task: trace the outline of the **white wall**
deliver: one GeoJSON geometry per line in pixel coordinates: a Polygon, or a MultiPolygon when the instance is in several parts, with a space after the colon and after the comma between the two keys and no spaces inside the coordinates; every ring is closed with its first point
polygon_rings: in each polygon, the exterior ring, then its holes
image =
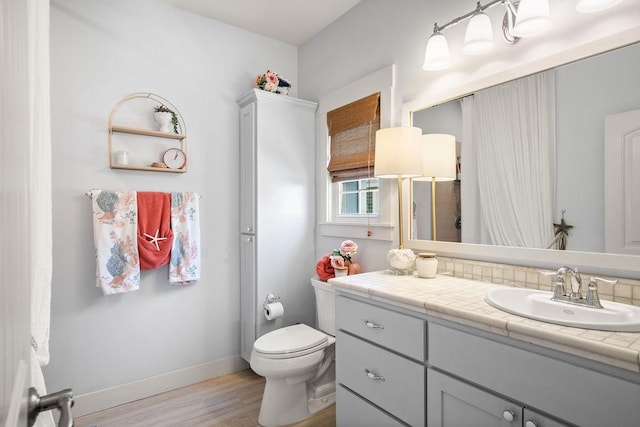
{"type": "MultiPolygon", "coordinates": [[[[407,0],[390,1],[380,0],[368,0],[361,3],[299,48],[299,67],[300,93],[303,98],[314,100],[388,65],[395,64],[396,78],[397,121],[393,125],[408,124],[408,111],[441,102],[504,81],[578,59],[616,46],[640,40],[640,1],[630,0],[605,13],[586,15],[575,13],[573,0],[550,1],[553,28],[538,38],[524,39],[514,45],[507,44],[502,38],[500,26],[505,9],[501,6],[492,7],[487,13],[492,17],[496,47],[489,56],[465,57],[460,53],[466,25],[461,24],[444,31],[450,46],[454,66],[448,70],[437,72],[422,71],[426,42],[433,30],[433,22],[443,24],[471,10],[475,2],[407,0]]],[[[392,243],[360,239],[362,261],[367,270],[387,268],[387,264],[377,251],[387,251],[392,243]],[[374,263],[366,258],[376,251],[374,263]]],[[[316,246],[320,252],[331,249],[339,239],[318,235],[316,246]]],[[[326,166],[319,161],[316,168],[321,174],[326,166]]],[[[319,185],[325,185],[320,178],[319,185]]]]}
{"type": "Polygon", "coordinates": [[[236,361],[239,353],[239,289],[238,108],[235,101],[252,88],[254,76],[270,68],[291,78],[297,91],[297,48],[149,0],[52,0],[51,5],[51,73],[52,103],[54,264],[51,345],[51,364],[44,370],[49,390],[72,387],[76,396],[216,361],[236,361]],[[95,285],[95,269],[90,200],[84,193],[91,188],[119,190],[123,189],[157,191],[196,191],[201,194],[202,280],[198,284],[182,287],[169,286],[166,268],[143,272],[140,291],[103,297],[95,285]],[[112,108],[123,96],[136,92],[153,92],[170,100],[185,118],[190,159],[187,174],[109,170],[107,151],[107,123],[112,108]]]}

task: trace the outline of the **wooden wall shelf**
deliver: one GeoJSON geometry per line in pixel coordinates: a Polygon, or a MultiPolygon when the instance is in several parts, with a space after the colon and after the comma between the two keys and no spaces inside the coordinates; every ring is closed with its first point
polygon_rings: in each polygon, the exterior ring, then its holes
{"type": "MultiPolygon", "coordinates": [[[[147,136],[149,137],[175,140],[174,144],[186,154],[186,128],[182,116],[176,108],[167,100],[157,95],[150,93],[135,93],[122,98],[113,108],[109,117],[108,134],[108,145],[109,165],[111,169],[176,173],[187,173],[186,164],[184,168],[176,169],[150,166],[159,160],[156,158],[149,159],[148,164],[121,164],[116,162],[114,158],[113,143],[113,134],[118,133],[147,136]],[[178,122],[177,126],[179,133],[160,132],[156,130],[117,125],[113,123],[115,112],[125,103],[134,99],[139,99],[144,98],[151,100],[156,104],[161,104],[166,106],[175,112],[178,122]]],[[[149,107],[149,114],[153,114],[153,107],[149,107]]],[[[161,157],[163,150],[160,150],[157,157],[161,157]]]]}

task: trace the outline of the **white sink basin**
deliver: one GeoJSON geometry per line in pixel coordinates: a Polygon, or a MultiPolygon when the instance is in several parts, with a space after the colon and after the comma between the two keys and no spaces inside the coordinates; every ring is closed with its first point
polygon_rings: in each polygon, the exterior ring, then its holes
{"type": "Polygon", "coordinates": [[[608,301],[601,301],[602,309],[587,307],[551,300],[552,293],[543,291],[529,289],[504,287],[491,289],[485,295],[486,302],[501,310],[517,315],[541,321],[568,326],[590,329],[631,332],[640,332],[640,307],[608,301]]]}

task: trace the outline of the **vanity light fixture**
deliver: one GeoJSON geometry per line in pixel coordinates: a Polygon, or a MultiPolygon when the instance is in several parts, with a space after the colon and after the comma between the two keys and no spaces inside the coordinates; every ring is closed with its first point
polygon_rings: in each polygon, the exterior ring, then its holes
{"type": "Polygon", "coordinates": [[[529,37],[537,35],[549,29],[551,25],[549,15],[549,5],[548,0],[493,0],[483,5],[479,1],[474,10],[456,18],[441,26],[436,22],[431,36],[429,37],[425,51],[425,59],[423,65],[424,70],[432,71],[446,69],[451,65],[448,43],[442,31],[465,20],[470,19],[465,34],[465,40],[463,50],[464,54],[481,54],[489,52],[494,46],[492,26],[489,17],[483,12],[487,9],[499,4],[503,5],[506,9],[506,14],[502,26],[503,34],[506,41],[513,44],[518,41],[520,37],[529,37]]]}
{"type": "Polygon", "coordinates": [[[580,0],[576,5],[576,10],[581,13],[593,13],[602,11],[613,7],[619,4],[625,0],[580,0]]]}

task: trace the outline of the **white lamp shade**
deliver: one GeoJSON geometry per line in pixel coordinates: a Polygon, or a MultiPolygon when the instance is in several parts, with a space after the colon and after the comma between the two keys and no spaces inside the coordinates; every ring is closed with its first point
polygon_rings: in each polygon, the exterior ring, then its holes
{"type": "Polygon", "coordinates": [[[374,173],[376,177],[385,178],[395,178],[399,177],[404,178],[420,176],[422,169],[420,154],[420,139],[422,132],[420,128],[414,127],[392,127],[381,129],[376,131],[375,152],[375,162],[374,173]]]}
{"type": "Polygon", "coordinates": [[[426,134],[421,136],[422,154],[422,178],[414,178],[414,180],[431,180],[435,177],[435,181],[451,181],[456,179],[456,143],[455,136],[446,134],[426,134]]]}
{"type": "Polygon", "coordinates": [[[438,32],[432,34],[428,40],[425,52],[425,58],[423,66],[424,70],[432,71],[445,69],[451,66],[451,62],[448,43],[444,35],[438,32]]]}
{"type": "Polygon", "coordinates": [[[581,13],[593,13],[597,12],[602,11],[615,6],[622,2],[624,0],[580,0],[576,6],[576,10],[581,13]]]}
{"type": "Polygon", "coordinates": [[[518,37],[530,37],[538,35],[550,29],[551,23],[549,13],[549,5],[548,0],[520,0],[517,10],[515,23],[512,34],[518,37]]]}
{"type": "Polygon", "coordinates": [[[465,39],[463,49],[463,53],[471,55],[477,55],[486,53],[492,50],[494,46],[492,25],[489,17],[484,13],[480,12],[473,15],[468,24],[465,35],[465,39]]]}

